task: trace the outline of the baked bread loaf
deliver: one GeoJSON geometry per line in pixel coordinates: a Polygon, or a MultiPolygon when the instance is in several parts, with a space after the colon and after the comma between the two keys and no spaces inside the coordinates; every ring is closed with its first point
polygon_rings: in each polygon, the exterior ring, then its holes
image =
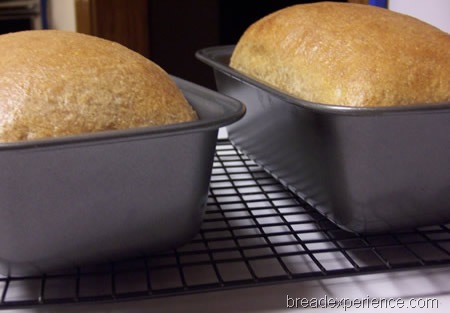
{"type": "Polygon", "coordinates": [[[7,142],[129,128],[177,123],[195,120],[197,115],[169,75],[156,64],[137,53],[117,43],[80,33],[52,30],[33,30],[0,35],[0,141],[7,142]]]}
{"type": "Polygon", "coordinates": [[[244,33],[238,42],[231,57],[230,66],[238,71],[301,99],[318,103],[360,107],[367,106],[388,106],[450,102],[450,35],[426,23],[412,17],[373,6],[348,3],[318,2],[319,3],[294,5],[280,10],[269,15],[252,24],[244,33]]]}

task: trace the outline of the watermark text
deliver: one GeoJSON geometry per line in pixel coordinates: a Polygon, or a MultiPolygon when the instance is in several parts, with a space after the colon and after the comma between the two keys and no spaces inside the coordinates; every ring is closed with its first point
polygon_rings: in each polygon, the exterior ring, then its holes
{"type": "Polygon", "coordinates": [[[287,295],[286,300],[286,308],[340,308],[346,310],[351,308],[364,309],[439,309],[439,304],[438,299],[432,298],[411,298],[407,299],[399,298],[372,298],[368,296],[364,298],[340,298],[330,297],[326,295],[320,298],[300,298],[287,295]]]}

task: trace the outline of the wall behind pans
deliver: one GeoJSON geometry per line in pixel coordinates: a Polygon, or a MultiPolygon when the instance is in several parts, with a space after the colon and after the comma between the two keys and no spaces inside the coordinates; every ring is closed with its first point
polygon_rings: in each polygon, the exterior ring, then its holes
{"type": "Polygon", "coordinates": [[[433,25],[439,28],[448,33],[450,33],[450,0],[426,0],[428,1],[420,0],[388,0],[388,6],[390,10],[410,15],[420,19],[433,25]]]}

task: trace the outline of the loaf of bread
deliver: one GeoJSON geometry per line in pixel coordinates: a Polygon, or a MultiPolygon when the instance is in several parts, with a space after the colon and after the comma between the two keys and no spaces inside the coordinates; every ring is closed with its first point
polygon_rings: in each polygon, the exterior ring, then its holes
{"type": "Polygon", "coordinates": [[[171,124],[195,120],[197,115],[169,75],[156,64],[137,53],[117,43],[80,33],[52,30],[33,30],[0,35],[0,142],[8,142],[120,129],[171,124]]]}
{"type": "Polygon", "coordinates": [[[298,98],[317,103],[359,107],[376,106],[393,106],[435,103],[448,103],[450,99],[450,35],[430,25],[415,18],[374,6],[348,3],[318,2],[318,3],[294,5],[280,10],[264,17],[250,26],[244,33],[238,42],[231,57],[230,66],[240,72],[298,98]]]}

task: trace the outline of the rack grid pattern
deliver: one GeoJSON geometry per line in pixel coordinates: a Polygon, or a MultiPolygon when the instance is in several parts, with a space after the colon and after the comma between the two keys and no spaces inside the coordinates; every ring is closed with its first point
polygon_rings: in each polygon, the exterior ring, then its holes
{"type": "Polygon", "coordinates": [[[201,230],[191,242],[175,250],[147,256],[105,264],[77,268],[65,272],[22,277],[0,277],[0,309],[73,303],[108,302],[135,299],[143,299],[279,283],[291,281],[337,277],[450,265],[450,225],[440,225],[387,234],[358,235],[341,230],[288,190],[251,160],[241,153],[226,140],[220,140],[217,146],[206,213],[201,230]]]}

